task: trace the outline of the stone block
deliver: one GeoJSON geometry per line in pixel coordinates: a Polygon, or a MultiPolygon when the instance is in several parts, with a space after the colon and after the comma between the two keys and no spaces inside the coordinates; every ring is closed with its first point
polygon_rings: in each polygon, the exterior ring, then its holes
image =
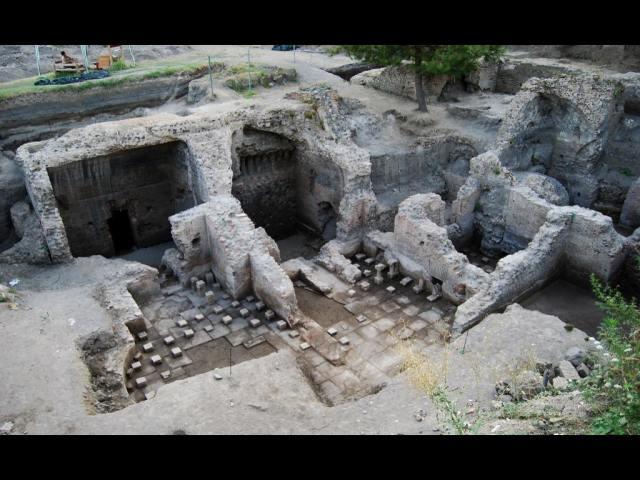
{"type": "Polygon", "coordinates": [[[226,316],[222,317],[222,323],[225,325],[229,325],[233,320],[234,319],[230,316],[228,315],[224,315],[226,316]]]}
{"type": "Polygon", "coordinates": [[[560,390],[564,389],[568,387],[570,382],[566,378],[562,377],[555,377],[552,381],[553,387],[559,390],[560,390]]]}
{"type": "Polygon", "coordinates": [[[564,360],[559,363],[558,367],[560,372],[560,375],[568,380],[579,380],[580,376],[575,367],[567,360],[564,360]]]}
{"type": "Polygon", "coordinates": [[[143,345],[142,346],[142,350],[146,353],[151,352],[154,348],[152,343],[150,342],[143,345]]]}
{"type": "Polygon", "coordinates": [[[165,344],[166,345],[170,345],[174,343],[175,341],[174,337],[170,336],[168,336],[164,338],[163,341],[165,344]]]}
{"type": "Polygon", "coordinates": [[[588,366],[583,363],[581,363],[576,367],[576,370],[581,378],[584,378],[588,376],[591,372],[591,371],[588,366]]]}
{"type": "Polygon", "coordinates": [[[261,323],[260,319],[252,318],[249,320],[249,323],[250,327],[255,328],[257,328],[261,323]]]}
{"type": "Polygon", "coordinates": [[[213,305],[215,302],[215,295],[213,291],[208,291],[205,293],[205,297],[209,305],[213,305]]]}
{"type": "Polygon", "coordinates": [[[415,316],[419,313],[419,309],[417,306],[411,305],[402,310],[403,314],[404,314],[411,317],[415,316]]]}
{"type": "Polygon", "coordinates": [[[574,367],[578,367],[583,361],[586,355],[586,351],[578,347],[570,347],[565,354],[565,360],[571,362],[574,367]]]}
{"type": "Polygon", "coordinates": [[[442,314],[432,309],[433,310],[426,311],[419,314],[419,317],[424,320],[430,323],[434,323],[442,319],[442,314]]]}
{"type": "Polygon", "coordinates": [[[220,374],[216,373],[214,373],[214,375],[213,375],[215,380],[222,380],[223,378],[220,374]]]}
{"type": "Polygon", "coordinates": [[[366,322],[368,319],[365,315],[361,314],[360,314],[356,316],[356,320],[360,323],[366,322]]]}
{"type": "Polygon", "coordinates": [[[339,343],[342,345],[347,345],[351,342],[350,341],[348,337],[342,337],[339,339],[339,343]]]}
{"type": "Polygon", "coordinates": [[[388,286],[386,289],[386,290],[388,293],[393,294],[396,290],[396,288],[392,286],[388,286]]]}
{"type": "Polygon", "coordinates": [[[404,287],[405,287],[410,284],[413,280],[412,278],[407,276],[408,277],[405,277],[400,280],[400,284],[404,287]]]}
{"type": "Polygon", "coordinates": [[[162,361],[162,357],[159,355],[155,355],[151,356],[150,360],[153,365],[159,365],[162,361]]]}
{"type": "Polygon", "coordinates": [[[206,284],[204,281],[200,280],[199,279],[196,283],[196,292],[201,296],[205,296],[206,284]]]}
{"type": "Polygon", "coordinates": [[[288,334],[290,338],[295,338],[299,337],[300,334],[299,333],[297,330],[294,330],[290,331],[289,334],[288,334]]]}
{"type": "Polygon", "coordinates": [[[131,368],[135,371],[138,371],[142,369],[142,365],[141,362],[137,361],[131,364],[131,368]]]}
{"type": "Polygon", "coordinates": [[[160,375],[163,380],[167,380],[171,375],[171,374],[170,370],[165,370],[167,371],[160,372],[160,375]]]}
{"type": "Polygon", "coordinates": [[[179,347],[175,347],[170,350],[172,357],[176,358],[182,356],[182,351],[179,347]]]}
{"type": "Polygon", "coordinates": [[[266,338],[262,335],[260,335],[256,337],[243,342],[244,347],[248,349],[249,349],[262,343],[266,342],[266,338]]]}
{"type": "Polygon", "coordinates": [[[141,389],[147,386],[147,381],[146,377],[143,376],[138,378],[135,381],[135,386],[139,389],[141,389]]]}
{"type": "Polygon", "coordinates": [[[375,259],[371,257],[364,259],[364,263],[367,265],[372,265],[375,261],[375,259]]]}
{"type": "Polygon", "coordinates": [[[187,338],[191,338],[193,337],[195,333],[194,330],[190,329],[185,329],[183,332],[185,337],[187,338]]]}
{"type": "Polygon", "coordinates": [[[199,313],[194,316],[194,320],[197,322],[200,322],[204,320],[205,318],[203,314],[199,313]]]}
{"type": "Polygon", "coordinates": [[[204,331],[208,333],[212,331],[213,330],[213,326],[211,325],[207,325],[204,327],[204,331]]]}
{"type": "Polygon", "coordinates": [[[183,328],[187,326],[188,324],[188,322],[187,321],[183,319],[180,319],[175,322],[178,327],[183,328]]]}
{"type": "Polygon", "coordinates": [[[279,330],[284,330],[286,329],[288,325],[286,321],[282,320],[278,320],[276,323],[276,325],[279,330]]]}
{"type": "Polygon", "coordinates": [[[235,299],[232,303],[231,301],[231,307],[234,308],[238,308],[240,306],[240,302],[236,300],[235,299]]]}
{"type": "Polygon", "coordinates": [[[331,327],[332,328],[327,329],[327,333],[332,336],[335,336],[338,332],[335,328],[331,327]]]}
{"type": "Polygon", "coordinates": [[[212,310],[214,314],[219,315],[217,314],[221,314],[224,310],[224,308],[223,307],[219,305],[215,305],[212,310]]]}
{"type": "Polygon", "coordinates": [[[141,331],[143,332],[139,332],[137,335],[138,340],[143,341],[147,340],[148,336],[148,333],[145,331],[141,331]]]}
{"type": "Polygon", "coordinates": [[[248,317],[250,313],[249,309],[243,308],[239,310],[239,314],[244,318],[248,317]]]}
{"type": "Polygon", "coordinates": [[[362,291],[366,291],[365,292],[369,290],[371,285],[370,284],[368,281],[364,281],[364,280],[360,282],[359,281],[358,285],[362,291]]]}
{"type": "Polygon", "coordinates": [[[355,257],[357,261],[361,261],[366,258],[366,254],[362,253],[357,253],[355,256],[355,257]]]}
{"type": "Polygon", "coordinates": [[[262,301],[258,301],[257,303],[256,301],[255,307],[257,311],[261,311],[265,309],[266,305],[262,301]]]}
{"type": "Polygon", "coordinates": [[[311,346],[310,344],[306,342],[302,342],[300,345],[300,349],[304,351],[310,348],[311,346]]]}
{"type": "Polygon", "coordinates": [[[400,296],[395,299],[396,303],[400,304],[405,306],[410,304],[411,303],[410,299],[406,296],[402,295],[403,296],[400,296]]]}
{"type": "Polygon", "coordinates": [[[235,347],[241,344],[250,339],[250,336],[246,329],[242,329],[229,334],[225,337],[230,344],[235,347]]]}
{"type": "Polygon", "coordinates": [[[347,292],[347,294],[350,298],[351,297],[355,296],[356,292],[357,291],[353,289],[349,289],[347,292]]]}
{"type": "Polygon", "coordinates": [[[248,302],[253,302],[255,301],[255,297],[251,295],[250,295],[245,298],[245,300],[248,302]]]}
{"type": "Polygon", "coordinates": [[[364,269],[363,272],[363,276],[366,277],[370,277],[372,274],[373,273],[372,270],[366,269],[364,269]]]}
{"type": "Polygon", "coordinates": [[[268,309],[270,310],[265,311],[265,319],[269,321],[273,320],[275,318],[275,314],[272,310],[268,309]]]}

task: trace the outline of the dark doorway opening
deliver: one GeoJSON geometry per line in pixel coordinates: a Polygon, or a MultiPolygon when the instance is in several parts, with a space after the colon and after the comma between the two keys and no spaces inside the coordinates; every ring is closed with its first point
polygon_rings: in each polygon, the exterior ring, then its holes
{"type": "Polygon", "coordinates": [[[134,235],[128,210],[124,209],[122,210],[112,210],[112,216],[107,221],[110,234],[112,239],[114,250],[117,254],[127,253],[133,249],[135,245],[134,235]]]}
{"type": "Polygon", "coordinates": [[[322,228],[321,234],[323,239],[327,241],[334,239],[336,237],[337,225],[337,217],[332,205],[328,202],[318,202],[318,220],[322,228]]]}

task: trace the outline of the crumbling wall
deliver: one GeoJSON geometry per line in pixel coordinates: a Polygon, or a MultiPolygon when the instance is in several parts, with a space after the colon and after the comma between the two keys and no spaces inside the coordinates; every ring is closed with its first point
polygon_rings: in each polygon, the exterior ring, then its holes
{"type": "Polygon", "coordinates": [[[496,141],[496,154],[504,165],[513,170],[530,170],[549,175],[561,181],[568,190],[571,203],[589,207],[598,199],[599,163],[611,128],[618,120],[622,111],[621,93],[624,88],[619,82],[588,75],[576,76],[562,76],[544,79],[533,78],[526,82],[511,103],[510,109],[506,113],[496,141]]]}
{"type": "Polygon", "coordinates": [[[271,255],[265,253],[257,247],[250,255],[251,273],[253,285],[253,289],[257,297],[267,304],[280,317],[289,323],[291,326],[296,323],[297,305],[297,301],[293,284],[287,274],[279,266],[271,255]]]}
{"type": "Polygon", "coordinates": [[[0,263],[31,263],[35,264],[48,263],[50,260],[50,253],[41,227],[37,216],[28,203],[20,201],[15,203],[10,210],[11,219],[14,226],[16,235],[21,239],[11,247],[0,253],[0,263]]]}
{"type": "Polygon", "coordinates": [[[13,204],[25,198],[27,194],[22,173],[19,167],[12,158],[10,158],[3,153],[0,153],[0,191],[3,193],[0,196],[0,244],[11,234],[12,226],[10,216],[10,209],[13,204]]]}
{"type": "Polygon", "coordinates": [[[446,298],[456,303],[460,303],[480,289],[488,277],[486,272],[468,262],[467,257],[457,251],[448,236],[448,229],[435,223],[429,217],[442,221],[443,201],[435,194],[418,194],[408,198],[400,204],[393,232],[371,231],[365,238],[365,247],[383,250],[386,261],[398,260],[402,272],[417,279],[424,279],[431,286],[433,278],[442,282],[442,291],[446,298]]]}
{"type": "MultiPolygon", "coordinates": [[[[351,83],[367,86],[389,93],[416,100],[415,87],[415,73],[411,70],[409,66],[403,65],[375,69],[366,71],[354,76],[350,80],[351,83]]],[[[445,75],[438,75],[428,76],[424,75],[422,81],[424,91],[429,101],[433,101],[439,97],[448,81],[449,77],[445,75]]]]}
{"type": "Polygon", "coordinates": [[[500,308],[514,302],[525,294],[539,288],[560,269],[560,263],[563,253],[563,244],[567,235],[572,216],[565,212],[552,212],[527,248],[501,259],[483,287],[468,300],[457,309],[452,330],[457,333],[461,333],[483,319],[487,315],[500,308]]]}

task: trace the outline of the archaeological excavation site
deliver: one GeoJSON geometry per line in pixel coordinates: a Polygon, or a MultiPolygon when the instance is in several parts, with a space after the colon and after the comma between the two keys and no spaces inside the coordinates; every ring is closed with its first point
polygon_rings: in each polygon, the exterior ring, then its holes
{"type": "Polygon", "coordinates": [[[640,419],[620,413],[625,423],[603,426],[602,412],[637,407],[639,340],[614,331],[615,301],[624,305],[637,333],[640,322],[636,298],[640,297],[640,45],[448,45],[385,46],[403,59],[392,64],[376,45],[180,45],[64,46],[0,45],[0,214],[0,426],[2,434],[290,434],[533,435],[640,432],[640,419]],[[429,68],[448,55],[468,58],[465,74],[431,73],[429,68]],[[616,364],[635,362],[635,380],[616,381],[616,364]],[[628,396],[618,405],[618,389],[628,396]]]}

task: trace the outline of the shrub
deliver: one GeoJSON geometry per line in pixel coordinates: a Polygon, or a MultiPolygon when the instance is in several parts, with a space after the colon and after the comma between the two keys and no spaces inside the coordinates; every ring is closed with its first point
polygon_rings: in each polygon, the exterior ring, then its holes
{"type": "Polygon", "coordinates": [[[601,345],[595,346],[601,354],[592,374],[583,384],[584,396],[598,405],[592,423],[594,434],[640,434],[640,311],[635,299],[627,300],[618,290],[602,284],[593,274],[591,280],[592,288],[600,306],[606,314],[600,328],[601,345]]]}
{"type": "Polygon", "coordinates": [[[123,59],[120,59],[115,62],[109,67],[109,70],[113,72],[118,71],[124,70],[128,68],[130,68],[123,59]]]}

